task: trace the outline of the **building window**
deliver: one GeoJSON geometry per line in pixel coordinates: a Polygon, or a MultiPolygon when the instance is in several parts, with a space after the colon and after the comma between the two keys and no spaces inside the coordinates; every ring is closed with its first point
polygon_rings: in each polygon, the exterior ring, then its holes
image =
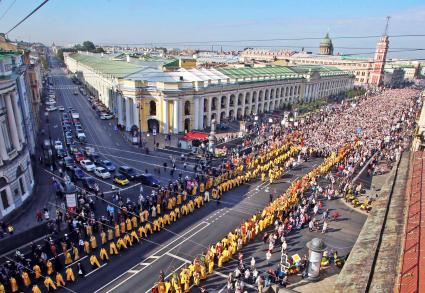
{"type": "Polygon", "coordinates": [[[154,101],[150,101],[150,110],[149,112],[151,116],[155,116],[156,114],[156,102],[154,101]]]}
{"type": "Polygon", "coordinates": [[[8,123],[8,121],[6,120],[1,123],[1,130],[4,138],[6,150],[8,153],[12,151],[13,149],[13,145],[12,145],[10,137],[11,137],[10,131],[8,123]]]}
{"type": "Polygon", "coordinates": [[[25,186],[23,180],[23,179],[21,176],[18,181],[19,181],[20,188],[21,190],[21,194],[25,194],[26,192],[25,186]]]}
{"type": "Polygon", "coordinates": [[[0,194],[2,203],[4,209],[7,209],[10,205],[7,197],[7,193],[5,189],[1,191],[1,196],[0,194]]]}
{"type": "Polygon", "coordinates": [[[213,97],[212,100],[211,109],[212,111],[217,110],[217,97],[213,97]]]}
{"type": "Polygon", "coordinates": [[[184,107],[184,114],[186,115],[190,115],[190,102],[188,101],[186,101],[184,107]]]}

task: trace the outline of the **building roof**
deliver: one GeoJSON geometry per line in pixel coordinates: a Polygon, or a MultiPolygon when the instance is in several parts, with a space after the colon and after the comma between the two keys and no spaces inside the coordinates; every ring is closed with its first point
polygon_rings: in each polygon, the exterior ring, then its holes
{"type": "Polygon", "coordinates": [[[323,45],[332,45],[332,42],[329,36],[329,33],[326,33],[325,37],[321,40],[320,44],[323,45]]]}
{"type": "Polygon", "coordinates": [[[9,58],[14,57],[21,55],[20,53],[12,51],[6,51],[0,50],[0,60],[4,60],[9,58]]]}
{"type": "Polygon", "coordinates": [[[322,75],[337,74],[346,74],[346,72],[335,67],[331,66],[309,65],[298,65],[296,66],[271,66],[265,67],[243,68],[220,68],[217,70],[233,79],[253,78],[258,77],[266,77],[274,79],[289,78],[298,78],[302,77],[301,75],[310,73],[311,72],[317,72],[322,75]]]}
{"type": "Polygon", "coordinates": [[[264,67],[242,68],[230,68],[226,67],[224,68],[218,68],[217,70],[222,73],[234,79],[241,79],[247,77],[251,78],[254,77],[261,77],[268,76],[266,77],[287,75],[288,77],[295,73],[287,67],[283,66],[274,66],[272,67],[264,67]]]}
{"type": "Polygon", "coordinates": [[[122,78],[138,71],[142,69],[143,66],[123,61],[117,61],[111,60],[107,55],[103,56],[91,54],[92,55],[87,55],[80,53],[72,54],[72,58],[81,63],[103,74],[110,75],[118,78],[122,78]]]}

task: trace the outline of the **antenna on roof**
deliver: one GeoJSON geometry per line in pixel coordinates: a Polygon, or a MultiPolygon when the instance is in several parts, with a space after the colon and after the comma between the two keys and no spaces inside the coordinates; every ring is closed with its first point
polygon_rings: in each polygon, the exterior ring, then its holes
{"type": "Polygon", "coordinates": [[[386,24],[384,34],[384,36],[387,36],[387,33],[389,25],[389,21],[391,17],[389,16],[387,16],[386,19],[386,24]]]}

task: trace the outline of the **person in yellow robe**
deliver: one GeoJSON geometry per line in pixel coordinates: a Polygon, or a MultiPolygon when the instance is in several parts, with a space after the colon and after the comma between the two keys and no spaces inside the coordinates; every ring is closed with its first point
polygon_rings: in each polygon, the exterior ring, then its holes
{"type": "Polygon", "coordinates": [[[131,231],[132,229],[132,223],[130,219],[131,218],[127,218],[125,222],[126,223],[126,227],[127,231],[131,231]]]}
{"type": "Polygon", "coordinates": [[[57,271],[55,279],[56,281],[57,286],[61,286],[64,287],[65,285],[64,279],[63,279],[62,275],[58,272],[57,271]]]}
{"type": "Polygon", "coordinates": [[[42,293],[42,292],[38,286],[37,285],[33,285],[31,292],[34,293],[42,293]]]}
{"type": "Polygon", "coordinates": [[[21,274],[22,280],[23,282],[26,287],[29,287],[31,285],[31,281],[29,276],[27,272],[25,271],[21,274]]]}
{"type": "Polygon", "coordinates": [[[47,274],[50,275],[52,274],[54,270],[52,262],[49,260],[48,260],[46,264],[47,268],[47,274]]]}
{"type": "Polygon", "coordinates": [[[105,248],[102,247],[100,250],[100,259],[103,261],[108,261],[109,259],[109,257],[105,248]]]}
{"type": "Polygon", "coordinates": [[[118,255],[118,253],[116,245],[114,241],[111,241],[110,243],[109,250],[109,254],[112,255],[118,255]]]}
{"type": "Polygon", "coordinates": [[[77,246],[73,246],[72,250],[74,255],[74,261],[78,260],[79,258],[79,251],[77,246]]]}
{"type": "Polygon", "coordinates": [[[48,293],[49,292],[52,290],[56,290],[57,288],[56,286],[50,277],[46,277],[44,280],[44,284],[47,289],[48,293]]]}
{"type": "Polygon", "coordinates": [[[41,276],[41,269],[39,265],[35,265],[34,264],[33,269],[35,275],[35,279],[38,280],[41,276]]]}
{"type": "Polygon", "coordinates": [[[101,265],[100,264],[96,256],[94,254],[90,256],[90,264],[91,264],[93,268],[100,268],[101,265]]]}
{"type": "Polygon", "coordinates": [[[9,282],[10,280],[10,284],[11,292],[18,292],[19,289],[18,286],[16,279],[14,277],[10,277],[9,282]]]}
{"type": "Polygon", "coordinates": [[[97,242],[96,237],[92,235],[90,238],[90,241],[91,249],[96,249],[97,247],[97,242]]]}
{"type": "Polygon", "coordinates": [[[101,244],[104,245],[107,241],[106,234],[103,230],[100,234],[101,240],[101,244]]]}
{"type": "Polygon", "coordinates": [[[66,278],[67,282],[71,282],[70,281],[74,282],[75,280],[75,276],[71,267],[68,267],[66,270],[66,278]]]}

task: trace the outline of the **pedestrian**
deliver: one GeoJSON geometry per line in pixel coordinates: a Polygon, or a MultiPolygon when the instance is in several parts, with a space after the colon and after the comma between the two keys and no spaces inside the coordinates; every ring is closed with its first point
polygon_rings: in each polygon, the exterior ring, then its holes
{"type": "Polygon", "coordinates": [[[266,255],[267,265],[270,266],[272,265],[271,260],[272,254],[270,250],[267,250],[266,255]]]}
{"type": "Polygon", "coordinates": [[[322,230],[322,234],[326,233],[328,226],[328,225],[327,221],[324,221],[323,223],[322,230]]]}
{"type": "Polygon", "coordinates": [[[36,216],[37,222],[42,222],[43,220],[43,215],[41,211],[37,211],[36,216]]]}

